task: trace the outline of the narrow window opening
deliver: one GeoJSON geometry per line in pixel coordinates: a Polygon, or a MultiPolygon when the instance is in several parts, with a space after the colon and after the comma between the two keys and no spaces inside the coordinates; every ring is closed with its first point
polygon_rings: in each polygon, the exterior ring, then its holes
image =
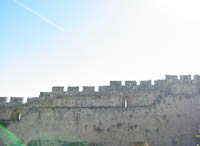
{"type": "Polygon", "coordinates": [[[18,121],[21,120],[21,113],[19,111],[17,114],[17,118],[16,118],[18,121]]]}
{"type": "Polygon", "coordinates": [[[123,97],[122,102],[122,108],[126,108],[125,109],[128,107],[128,101],[126,97],[123,97]]]}
{"type": "Polygon", "coordinates": [[[127,99],[125,99],[125,105],[124,105],[126,109],[127,107],[127,99]]]}

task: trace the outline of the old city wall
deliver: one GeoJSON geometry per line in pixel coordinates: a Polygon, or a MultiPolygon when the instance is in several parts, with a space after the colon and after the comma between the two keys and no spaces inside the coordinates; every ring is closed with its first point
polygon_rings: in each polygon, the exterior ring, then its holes
{"type": "Polygon", "coordinates": [[[83,91],[79,91],[79,87],[68,87],[67,91],[64,91],[64,87],[53,87],[51,92],[41,92],[39,98],[30,98],[23,105],[23,98],[11,98],[10,103],[6,102],[7,98],[0,98],[0,122],[12,131],[27,144],[35,140],[42,140],[47,143],[50,141],[82,141],[86,143],[104,146],[127,146],[132,143],[137,142],[148,142],[150,146],[187,146],[195,143],[194,135],[199,127],[200,129],[200,114],[198,114],[200,102],[200,76],[196,75],[192,80],[190,75],[186,76],[180,76],[180,80],[175,76],[171,76],[167,75],[165,80],[156,80],[152,86],[151,81],[141,81],[139,85],[134,81],[126,81],[125,85],[121,85],[121,81],[111,81],[109,86],[100,86],[98,91],[94,91],[94,87],[83,87],[83,91]]]}

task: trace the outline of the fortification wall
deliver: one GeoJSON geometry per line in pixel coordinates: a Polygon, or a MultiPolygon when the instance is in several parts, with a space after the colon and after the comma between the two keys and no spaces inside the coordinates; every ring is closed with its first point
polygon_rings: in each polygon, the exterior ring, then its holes
{"type": "Polygon", "coordinates": [[[167,75],[165,80],[156,80],[152,86],[151,81],[141,81],[139,85],[134,81],[126,81],[124,86],[120,81],[111,81],[109,86],[100,86],[98,91],[94,91],[94,87],[83,87],[83,91],[79,91],[79,87],[68,87],[67,91],[64,91],[64,87],[53,87],[51,92],[41,92],[39,98],[28,98],[27,103],[23,103],[23,98],[11,98],[11,102],[7,103],[5,98],[0,98],[0,121],[11,130],[26,143],[39,139],[44,140],[48,140],[79,141],[107,146],[127,146],[132,142],[148,141],[150,146],[187,146],[195,143],[194,135],[200,126],[200,116],[199,112],[200,98],[200,76],[195,75],[192,80],[190,75],[177,77],[167,75]]]}

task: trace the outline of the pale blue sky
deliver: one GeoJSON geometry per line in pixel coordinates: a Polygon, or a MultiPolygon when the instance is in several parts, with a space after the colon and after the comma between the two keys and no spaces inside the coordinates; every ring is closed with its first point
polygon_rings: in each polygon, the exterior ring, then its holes
{"type": "Polygon", "coordinates": [[[80,86],[87,85],[89,86],[108,85],[110,80],[154,80],[164,78],[165,74],[199,74],[200,70],[198,67],[200,60],[199,53],[200,41],[200,0],[134,0],[0,0],[0,45],[0,96],[22,96],[27,97],[38,96],[40,91],[50,91],[52,86],[71,86],[76,85],[80,86]]]}

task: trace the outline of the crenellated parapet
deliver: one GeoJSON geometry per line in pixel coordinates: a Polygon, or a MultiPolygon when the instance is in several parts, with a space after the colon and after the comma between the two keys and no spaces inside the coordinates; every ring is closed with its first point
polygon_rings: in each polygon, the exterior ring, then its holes
{"type": "Polygon", "coordinates": [[[190,75],[180,75],[180,81],[182,82],[191,83],[192,81],[192,76],[190,75]]]}
{"type": "Polygon", "coordinates": [[[52,87],[52,92],[55,93],[60,93],[64,92],[64,87],[60,86],[58,87],[52,87]]]}
{"type": "Polygon", "coordinates": [[[68,92],[72,92],[76,93],[79,92],[79,87],[77,86],[73,87],[68,87],[68,91],[67,89],[68,92]]]}
{"type": "Polygon", "coordinates": [[[0,104],[4,104],[7,103],[8,99],[8,97],[0,97],[0,104]]]}
{"type": "Polygon", "coordinates": [[[159,80],[155,80],[153,85],[151,80],[141,81],[138,83],[133,80],[125,81],[125,84],[122,84],[122,81],[110,81],[110,84],[105,86],[99,86],[96,92],[94,86],[83,86],[81,91],[78,86],[69,86],[65,91],[63,86],[56,86],[52,87],[52,91],[48,92],[40,92],[39,97],[27,98],[26,104],[23,97],[10,97],[10,102],[7,97],[0,97],[0,110],[2,110],[1,118],[10,121],[19,121],[21,117],[23,118],[28,114],[32,112],[32,110],[36,111],[40,109],[44,109],[48,108],[57,109],[79,109],[86,108],[90,109],[103,108],[111,108],[121,110],[135,108],[150,109],[154,110],[154,108],[162,104],[166,104],[170,105],[175,102],[180,101],[184,98],[183,101],[188,99],[195,98],[200,96],[200,76],[198,75],[193,76],[189,75],[180,75],[179,77],[174,75],[166,75],[165,79],[159,80]]]}
{"type": "Polygon", "coordinates": [[[199,81],[200,81],[200,75],[194,75],[194,80],[199,81]]]}
{"type": "Polygon", "coordinates": [[[99,86],[99,92],[106,93],[104,92],[108,92],[114,90],[122,90],[122,85],[121,81],[110,81],[110,86],[99,86]]]}
{"type": "Polygon", "coordinates": [[[83,141],[87,145],[96,145],[115,146],[120,145],[124,146],[133,145],[150,145],[159,146],[163,145],[168,146],[177,145],[195,145],[195,139],[196,129],[200,129],[200,124],[199,120],[200,116],[199,112],[200,106],[200,76],[182,75],[178,76],[174,75],[167,75],[162,79],[153,81],[149,80],[136,81],[132,80],[122,81],[111,81],[107,85],[98,87],[92,86],[82,86],[84,87],[72,86],[67,87],[59,86],[53,86],[51,91],[44,92],[40,92],[39,97],[27,98],[27,102],[24,103],[24,97],[0,97],[0,125],[5,127],[15,135],[21,139],[26,145],[57,145],[78,144],[83,141]]]}
{"type": "Polygon", "coordinates": [[[15,104],[22,104],[24,100],[24,97],[11,97],[10,99],[10,103],[15,104]]]}
{"type": "MultiPolygon", "coordinates": [[[[95,87],[93,86],[83,86],[83,90],[81,91],[80,91],[78,86],[69,86],[66,91],[65,91],[63,86],[56,86],[52,87],[52,91],[50,92],[40,92],[39,99],[38,97],[34,98],[28,98],[27,101],[28,104],[36,104],[40,103],[42,104],[49,99],[58,98],[67,98],[69,101],[71,97],[74,100],[81,100],[77,97],[84,98],[81,96],[88,97],[93,97],[94,100],[97,96],[99,100],[104,98],[100,96],[112,95],[111,94],[120,92],[124,93],[129,92],[133,92],[137,93],[137,91],[140,93],[145,92],[143,93],[157,91],[164,92],[167,94],[172,94],[172,95],[176,94],[185,95],[196,94],[200,94],[200,76],[198,75],[194,75],[192,80],[192,75],[180,75],[179,77],[175,75],[167,75],[166,74],[165,79],[159,80],[155,80],[153,85],[151,80],[144,81],[140,81],[139,85],[136,81],[132,80],[127,81],[126,80],[124,85],[122,85],[122,81],[110,81],[110,85],[104,86],[100,86],[98,87],[98,91],[95,91],[95,87]]],[[[9,103],[7,97],[0,97],[0,105],[4,105],[13,106],[20,105],[24,104],[24,98],[22,97],[11,97],[9,103]]]]}
{"type": "Polygon", "coordinates": [[[155,81],[154,82],[154,88],[157,89],[163,90],[166,86],[166,80],[157,80],[155,81]]]}
{"type": "Polygon", "coordinates": [[[178,80],[178,76],[176,75],[166,75],[165,78],[167,83],[176,83],[178,80]]]}
{"type": "Polygon", "coordinates": [[[139,89],[153,89],[153,87],[151,81],[152,80],[147,80],[149,81],[140,81],[139,89]]]}
{"type": "Polygon", "coordinates": [[[0,105],[10,105],[8,106],[12,105],[10,106],[15,105],[20,105],[24,104],[24,98],[22,97],[10,97],[10,101],[8,103],[8,97],[0,97],[0,105]]]}
{"type": "Polygon", "coordinates": [[[137,86],[137,82],[135,81],[125,81],[125,87],[128,87],[132,88],[137,86]]]}
{"type": "Polygon", "coordinates": [[[86,93],[90,93],[95,92],[95,87],[93,86],[83,86],[83,91],[81,92],[86,93]]]}
{"type": "Polygon", "coordinates": [[[59,93],[57,92],[40,92],[39,98],[44,98],[42,99],[49,98],[52,93],[59,93]]]}
{"type": "Polygon", "coordinates": [[[40,98],[36,97],[31,97],[33,98],[27,98],[27,103],[36,103],[40,101],[40,98]]]}
{"type": "Polygon", "coordinates": [[[94,92],[95,91],[95,87],[93,86],[83,86],[83,92],[94,92]]]}
{"type": "Polygon", "coordinates": [[[120,81],[110,81],[110,86],[112,90],[112,88],[115,89],[120,89],[122,85],[122,82],[120,81]]]}
{"type": "Polygon", "coordinates": [[[80,96],[87,95],[89,96],[106,94],[112,92],[112,91],[121,92],[125,92],[128,90],[132,90],[136,91],[147,90],[145,91],[152,90],[157,90],[169,93],[178,94],[182,92],[185,94],[186,90],[187,86],[190,89],[198,83],[200,83],[200,79],[199,75],[195,75],[193,80],[191,75],[180,75],[179,78],[175,75],[166,75],[164,80],[155,80],[153,85],[151,80],[141,81],[138,85],[136,81],[125,81],[125,86],[124,84],[123,86],[121,81],[110,81],[110,85],[103,86],[99,86],[97,91],[95,91],[95,87],[93,86],[83,86],[83,90],[81,91],[80,91],[78,86],[69,86],[66,91],[64,91],[64,87],[54,87],[52,88],[52,92],[41,92],[40,94],[40,98],[49,98],[57,96],[55,95],[64,96],[80,96]]]}
{"type": "Polygon", "coordinates": [[[2,117],[0,117],[0,121],[2,119],[9,119],[13,111],[17,110],[18,109],[23,109],[24,107],[24,98],[22,97],[11,97],[10,96],[10,101],[8,101],[9,98],[7,97],[0,97],[0,108],[3,112],[2,116],[1,114],[2,117]]]}

